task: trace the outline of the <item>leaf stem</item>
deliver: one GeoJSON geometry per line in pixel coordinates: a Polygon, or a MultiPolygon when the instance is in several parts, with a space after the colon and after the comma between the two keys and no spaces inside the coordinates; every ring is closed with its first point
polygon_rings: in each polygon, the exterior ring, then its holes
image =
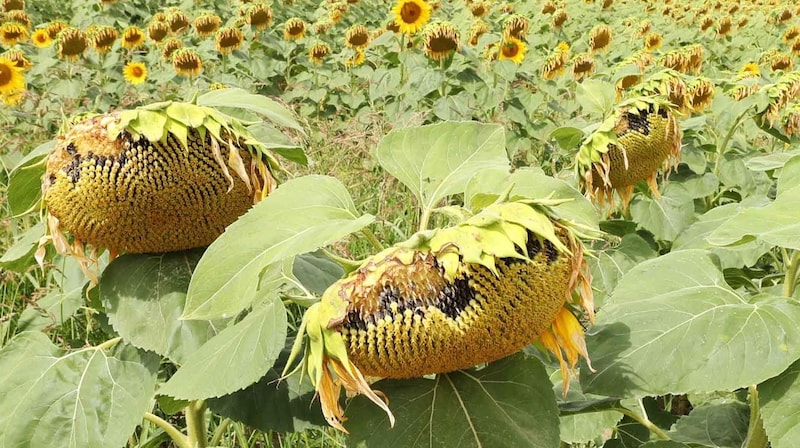
{"type": "Polygon", "coordinates": [[[167,434],[179,448],[192,448],[188,442],[188,438],[168,422],[157,416],[147,411],[144,415],[144,419],[150,422],[165,431],[167,434]]]}
{"type": "Polygon", "coordinates": [[[747,108],[737,116],[732,125],[724,137],[720,145],[717,149],[717,158],[715,162],[714,170],[713,172],[715,176],[719,176],[720,165],[720,161],[725,152],[730,141],[739,125],[750,110],[750,108],[747,108]]]}
{"type": "Polygon", "coordinates": [[[743,448],[766,448],[768,444],[768,439],[764,428],[762,419],[760,415],[760,407],[757,386],[755,385],[748,386],[750,407],[750,417],[747,437],[743,445],[743,448]]]}
{"type": "Polygon", "coordinates": [[[101,350],[105,350],[109,349],[113,347],[123,339],[121,337],[117,337],[106,341],[99,345],[94,348],[101,350]]]}
{"type": "MultiPolygon", "coordinates": [[[[800,250],[795,250],[790,259],[784,279],[783,291],[783,295],[787,297],[792,297],[797,280],[798,272],[798,268],[800,268],[800,250]]],[[[784,256],[785,259],[789,257],[784,256]]]]}
{"type": "MultiPolygon", "coordinates": [[[[646,415],[644,416],[640,415],[635,412],[624,407],[613,408],[613,409],[631,418],[640,424],[644,426],[658,438],[661,440],[670,440],[670,437],[660,428],[650,421],[646,415]]],[[[644,411],[643,405],[640,400],[640,405],[644,411]]]]}
{"type": "Polygon", "coordinates": [[[209,445],[213,447],[214,446],[218,446],[220,441],[226,432],[228,428],[232,421],[230,418],[226,418],[222,420],[215,430],[209,445]]]}
{"type": "Polygon", "coordinates": [[[380,251],[384,250],[384,246],[378,239],[374,233],[367,227],[361,229],[362,233],[373,246],[376,250],[380,251]]]}
{"type": "Polygon", "coordinates": [[[433,209],[432,207],[426,207],[423,211],[420,218],[420,222],[418,230],[421,231],[427,230],[432,213],[433,209]]]}
{"type": "Polygon", "coordinates": [[[192,402],[184,409],[186,421],[187,433],[187,443],[190,448],[207,448],[206,428],[206,424],[204,416],[206,408],[205,400],[198,400],[192,402]]]}
{"type": "Polygon", "coordinates": [[[342,267],[346,273],[348,273],[358,268],[361,264],[361,262],[356,260],[351,260],[347,258],[342,257],[338,255],[326,248],[321,248],[322,253],[327,257],[342,267]]]}

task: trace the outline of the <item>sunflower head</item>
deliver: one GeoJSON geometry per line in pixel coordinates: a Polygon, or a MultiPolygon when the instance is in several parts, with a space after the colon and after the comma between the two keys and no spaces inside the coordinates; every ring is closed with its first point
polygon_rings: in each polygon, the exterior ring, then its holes
{"type": "Polygon", "coordinates": [[[136,85],[142,83],[146,80],[147,75],[147,71],[146,66],[143,62],[128,62],[123,69],[123,74],[126,81],[132,85],[136,85]]]}
{"type": "Polygon", "coordinates": [[[114,27],[108,26],[98,26],[89,36],[91,45],[98,53],[103,54],[110,51],[118,37],[118,32],[114,27]]]}
{"type": "Polygon", "coordinates": [[[74,60],[84,53],[89,44],[88,38],[82,30],[74,27],[69,27],[62,30],[58,35],[56,40],[58,51],[58,56],[63,59],[74,60]]]}
{"type": "Polygon", "coordinates": [[[514,14],[505,20],[503,27],[503,35],[513,37],[522,40],[526,39],[529,31],[530,21],[528,18],[520,14],[514,14]]]}
{"type": "Polygon", "coordinates": [[[589,53],[582,53],[575,56],[572,63],[572,78],[579,82],[593,74],[595,70],[595,62],[593,56],[589,53]]]}
{"type": "Polygon", "coordinates": [[[698,77],[687,86],[688,90],[688,101],[690,108],[693,113],[700,113],[710,106],[713,100],[715,93],[715,86],[711,80],[705,77],[698,77]]]}
{"type": "Polygon", "coordinates": [[[647,35],[651,31],[652,27],[652,23],[649,19],[645,19],[640,22],[637,28],[636,35],[638,37],[642,37],[647,35]]]}
{"type": "Polygon", "coordinates": [[[472,15],[476,18],[481,18],[485,17],[488,13],[490,9],[489,3],[482,1],[474,1],[470,6],[470,10],[472,15]]]}
{"type": "Polygon", "coordinates": [[[189,28],[191,22],[188,16],[180,9],[176,7],[171,7],[166,14],[166,22],[169,26],[171,34],[180,34],[186,32],[189,28]]]}
{"type": "Polygon", "coordinates": [[[284,31],[283,35],[285,40],[298,40],[302,38],[305,34],[306,29],[306,25],[304,21],[297,17],[292,17],[286,21],[284,27],[284,31]]]}
{"type": "Polygon", "coordinates": [[[32,67],[32,63],[28,60],[23,51],[17,48],[13,48],[0,55],[1,57],[6,59],[12,61],[17,68],[23,71],[27,70],[32,67]]]}
{"type": "Polygon", "coordinates": [[[793,26],[789,28],[784,32],[783,39],[784,43],[789,43],[799,36],[800,36],[800,27],[796,26],[793,26]]]}
{"type": "Polygon", "coordinates": [[[164,40],[161,50],[161,56],[164,61],[170,62],[172,61],[172,57],[175,51],[183,47],[183,43],[178,38],[171,37],[164,40]]]}
{"type": "Polygon", "coordinates": [[[29,36],[28,28],[23,25],[16,22],[4,22],[0,27],[0,42],[7,47],[14,47],[17,43],[26,41],[29,36]]]}
{"type": "Polygon", "coordinates": [[[51,39],[56,40],[58,33],[69,26],[67,23],[59,20],[57,20],[48,23],[44,28],[47,32],[51,39]]]}
{"type": "Polygon", "coordinates": [[[718,24],[717,31],[717,36],[721,37],[726,36],[731,32],[733,24],[731,18],[728,16],[724,16],[726,17],[721,18],[718,24]]]}
{"type": "Polygon", "coordinates": [[[569,18],[569,16],[564,9],[557,9],[553,14],[551,24],[554,29],[560,29],[569,18]]]}
{"type": "Polygon", "coordinates": [[[248,6],[244,14],[247,23],[256,30],[264,30],[272,21],[273,17],[273,13],[269,5],[263,2],[255,2],[248,6]]]}
{"type": "Polygon", "coordinates": [[[701,20],[700,25],[700,30],[703,31],[707,31],[705,30],[712,28],[714,25],[714,21],[712,17],[706,16],[701,20]]]}
{"type": "Polygon", "coordinates": [[[329,19],[324,19],[326,20],[322,20],[315,22],[312,26],[312,31],[316,34],[320,35],[321,34],[325,34],[335,26],[335,23],[329,19]]]}
{"type": "Polygon", "coordinates": [[[366,48],[370,41],[370,34],[368,29],[363,25],[358,24],[350,27],[345,33],[345,45],[349,48],[353,48],[363,50],[366,48]]]}
{"type": "Polygon", "coordinates": [[[153,41],[159,43],[163,41],[170,33],[170,25],[165,21],[161,21],[151,20],[147,27],[147,33],[149,38],[153,41]]]}
{"type": "Polygon", "coordinates": [[[468,43],[472,46],[477,46],[480,37],[487,33],[489,31],[489,27],[487,23],[481,20],[476,20],[473,24],[470,29],[470,33],[468,43]]]}
{"type": "Polygon", "coordinates": [[[215,44],[216,48],[221,54],[226,55],[240,48],[244,40],[244,34],[240,29],[233,27],[222,27],[215,33],[215,44]]]}
{"type": "Polygon", "coordinates": [[[331,50],[329,45],[325,43],[318,42],[311,46],[309,50],[309,61],[316,65],[321,65],[326,57],[330,54],[331,50]]]}
{"type": "Polygon", "coordinates": [[[25,81],[22,69],[18,68],[15,62],[0,55],[0,97],[5,102],[11,102],[25,91],[25,81]]]}
{"type": "Polygon", "coordinates": [[[497,59],[502,60],[510,60],[519,65],[524,60],[527,49],[527,44],[522,40],[506,35],[500,43],[497,52],[497,59]]]}
{"type": "Polygon", "coordinates": [[[612,31],[607,25],[596,25],[591,32],[589,42],[589,48],[592,53],[602,52],[608,49],[612,40],[612,31]]]}
{"type": "Polygon", "coordinates": [[[544,3],[541,10],[542,15],[543,14],[553,14],[557,9],[556,4],[549,0],[545,2],[544,3]]]}
{"type": "Polygon", "coordinates": [[[793,67],[793,62],[791,56],[785,53],[776,53],[769,61],[771,70],[774,72],[777,71],[792,71],[793,67]]]}
{"type": "Polygon", "coordinates": [[[127,49],[135,49],[140,47],[144,45],[145,39],[145,35],[142,29],[136,26],[129,26],[123,31],[122,38],[122,46],[127,49]]]}
{"type": "Polygon", "coordinates": [[[542,78],[546,80],[552,80],[563,73],[569,61],[569,45],[561,41],[558,45],[553,53],[552,53],[545,59],[542,71],[542,78]]]}
{"type": "Polygon", "coordinates": [[[397,4],[393,7],[392,11],[395,22],[399,28],[399,32],[407,34],[413,34],[421,30],[430,19],[431,12],[431,8],[426,0],[398,0],[397,4]]]}
{"type": "Polygon", "coordinates": [[[663,43],[663,38],[661,34],[653,32],[655,33],[648,33],[644,38],[644,50],[650,52],[659,49],[663,43]]]}
{"type": "Polygon", "coordinates": [[[39,48],[43,48],[48,47],[52,44],[53,40],[45,28],[42,28],[37,30],[32,34],[31,39],[35,46],[39,48]]]}
{"type": "Polygon", "coordinates": [[[201,73],[203,69],[203,63],[201,58],[197,51],[191,48],[178,48],[172,55],[172,61],[173,67],[177,74],[186,77],[194,77],[201,73]]]}
{"type": "Polygon", "coordinates": [[[25,10],[25,0],[2,0],[2,8],[3,12],[8,12],[16,10],[25,10]]]}
{"type": "Polygon", "coordinates": [[[760,69],[758,63],[747,63],[742,66],[738,72],[738,75],[744,77],[760,77],[760,69]]]}
{"type": "Polygon", "coordinates": [[[198,36],[205,37],[213,35],[220,27],[222,18],[213,12],[206,11],[198,16],[194,21],[193,26],[198,36]]]}
{"type": "Polygon", "coordinates": [[[345,61],[345,67],[355,67],[360,65],[364,62],[366,58],[365,53],[363,50],[356,49],[353,55],[345,61]]]}
{"type": "Polygon", "coordinates": [[[785,134],[791,136],[800,134],[800,104],[796,104],[786,109],[783,118],[783,127],[785,134]]]}
{"type": "Polygon", "coordinates": [[[450,23],[445,21],[434,21],[425,28],[423,34],[423,39],[426,55],[434,61],[438,61],[449,58],[456,52],[460,50],[460,40],[458,32],[454,26],[450,23]]]}

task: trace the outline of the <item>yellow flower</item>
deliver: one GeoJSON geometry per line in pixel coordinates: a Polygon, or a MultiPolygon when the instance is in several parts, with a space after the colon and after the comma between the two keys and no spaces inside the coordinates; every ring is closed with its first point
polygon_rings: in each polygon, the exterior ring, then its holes
{"type": "Polygon", "coordinates": [[[284,26],[284,33],[283,35],[285,40],[298,40],[304,36],[306,28],[306,25],[304,21],[296,17],[294,17],[287,20],[284,26]]]}
{"type": "Polygon", "coordinates": [[[13,22],[7,22],[0,26],[0,42],[7,47],[11,47],[15,45],[19,42],[24,42],[28,36],[28,30],[21,24],[13,22]]]}
{"type": "Polygon", "coordinates": [[[561,42],[556,46],[556,51],[559,53],[568,53],[570,49],[570,45],[565,42],[561,42]]]}
{"type": "Polygon", "coordinates": [[[122,37],[122,47],[129,49],[134,49],[139,47],[143,45],[145,40],[145,34],[139,27],[135,26],[130,26],[124,30],[122,37]]]}
{"type": "Polygon", "coordinates": [[[370,41],[369,30],[363,25],[353,25],[345,32],[345,45],[348,47],[362,50],[366,48],[370,41]]]}
{"type": "Polygon", "coordinates": [[[0,94],[5,102],[7,98],[12,98],[16,95],[20,94],[25,91],[25,80],[21,70],[16,66],[14,62],[4,57],[0,57],[0,94]]]}
{"type": "Polygon", "coordinates": [[[519,65],[524,59],[527,50],[527,46],[522,40],[510,36],[506,36],[500,45],[498,55],[498,59],[503,60],[510,60],[519,65]]]}
{"type": "Polygon", "coordinates": [[[754,63],[746,63],[739,71],[739,75],[743,75],[756,77],[760,76],[760,70],[758,65],[754,63]]]}
{"type": "Polygon", "coordinates": [[[361,65],[365,60],[365,54],[363,50],[358,50],[357,48],[354,55],[350,58],[345,61],[345,65],[348,67],[353,67],[361,65]]]}
{"type": "Polygon", "coordinates": [[[49,34],[45,28],[34,31],[32,36],[32,40],[35,45],[40,48],[44,48],[49,46],[52,44],[52,40],[49,34]]]}
{"type": "Polygon", "coordinates": [[[460,41],[458,33],[454,26],[448,22],[444,22],[436,21],[429,25],[425,29],[423,38],[426,55],[436,61],[442,60],[447,58],[460,49],[460,41]]]}
{"type": "Polygon", "coordinates": [[[123,73],[126,81],[133,85],[136,85],[144,82],[147,76],[147,70],[145,64],[141,62],[129,62],[123,69],[123,73]]]}
{"type": "Polygon", "coordinates": [[[408,34],[413,34],[421,30],[426,23],[430,20],[431,8],[429,4],[424,0],[398,0],[398,2],[392,10],[395,17],[395,21],[399,27],[400,32],[408,34]]]}
{"type": "Polygon", "coordinates": [[[663,42],[663,36],[659,33],[650,33],[645,36],[645,51],[652,51],[657,49],[661,47],[663,42]]]}
{"type": "Polygon", "coordinates": [[[317,65],[321,65],[323,63],[323,59],[329,54],[331,50],[328,44],[322,43],[316,43],[310,48],[309,53],[309,60],[313,63],[317,65]]]}
{"type": "Polygon", "coordinates": [[[216,48],[221,54],[226,55],[240,48],[244,39],[244,34],[238,28],[230,27],[223,27],[217,31],[215,39],[216,48]]]}
{"type": "Polygon", "coordinates": [[[175,50],[172,56],[173,69],[181,76],[190,77],[198,75],[203,69],[203,65],[202,60],[199,55],[194,49],[188,48],[182,48],[175,50]]]}

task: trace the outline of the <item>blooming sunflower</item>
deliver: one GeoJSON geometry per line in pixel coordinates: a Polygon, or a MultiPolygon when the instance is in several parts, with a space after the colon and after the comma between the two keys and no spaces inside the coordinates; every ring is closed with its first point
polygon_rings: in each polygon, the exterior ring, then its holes
{"type": "Polygon", "coordinates": [[[18,23],[12,22],[7,22],[0,25],[0,42],[7,47],[12,47],[19,42],[23,42],[28,38],[29,34],[28,29],[24,26],[18,23]]]}
{"type": "Polygon", "coordinates": [[[146,80],[147,74],[147,70],[145,64],[142,62],[128,62],[123,69],[124,78],[129,84],[136,85],[142,83],[146,80]]]}
{"type": "Polygon", "coordinates": [[[59,32],[56,42],[58,49],[58,56],[63,59],[74,60],[84,53],[89,44],[88,39],[83,31],[74,27],[68,27],[59,32]]]}
{"type": "Polygon", "coordinates": [[[426,23],[430,20],[431,8],[429,4],[424,0],[398,0],[397,4],[393,7],[392,12],[399,28],[399,32],[407,34],[413,34],[421,30],[426,23]]]}
{"type": "Polygon", "coordinates": [[[742,68],[738,71],[738,75],[746,77],[760,77],[760,69],[757,63],[747,63],[742,66],[742,68]]]}
{"type": "Polygon", "coordinates": [[[21,69],[18,68],[14,62],[0,55],[0,96],[4,98],[12,97],[25,91],[25,80],[21,69]]]}
{"type": "Polygon", "coordinates": [[[424,28],[423,39],[426,55],[433,60],[439,61],[447,58],[460,49],[460,41],[458,32],[451,23],[442,21],[435,21],[424,28]]]}
{"type": "Polygon", "coordinates": [[[365,51],[356,49],[352,57],[348,58],[345,62],[346,67],[353,67],[361,65],[365,60],[365,51]]]}
{"type": "Polygon", "coordinates": [[[145,35],[141,28],[134,26],[130,26],[124,30],[122,36],[122,46],[127,49],[134,49],[143,46],[145,39],[145,35]]]}
{"type": "Polygon", "coordinates": [[[234,27],[222,27],[216,32],[215,39],[215,44],[216,48],[221,54],[226,55],[240,48],[244,39],[244,35],[242,31],[234,27]]]}
{"type": "Polygon", "coordinates": [[[192,77],[197,75],[203,71],[203,63],[201,57],[194,49],[188,48],[181,48],[176,50],[172,55],[173,68],[179,75],[187,77],[192,77]]]}
{"type": "Polygon", "coordinates": [[[283,35],[285,40],[297,40],[301,39],[304,35],[306,30],[306,26],[305,22],[301,19],[296,17],[292,17],[285,22],[283,35]]]}
{"type": "Polygon", "coordinates": [[[309,61],[316,65],[321,65],[325,57],[329,54],[331,50],[329,45],[325,43],[314,43],[309,50],[309,61]]]}
{"type": "Polygon", "coordinates": [[[43,48],[48,47],[52,44],[53,40],[45,28],[42,28],[35,31],[31,37],[32,42],[39,48],[43,48]]]}
{"type": "Polygon", "coordinates": [[[362,50],[366,48],[370,41],[370,34],[368,29],[363,25],[357,24],[359,25],[354,25],[347,29],[345,33],[345,45],[349,48],[353,48],[362,50]]]}
{"type": "Polygon", "coordinates": [[[510,60],[519,65],[524,60],[527,49],[527,44],[521,40],[507,35],[500,43],[497,56],[499,60],[510,60]]]}

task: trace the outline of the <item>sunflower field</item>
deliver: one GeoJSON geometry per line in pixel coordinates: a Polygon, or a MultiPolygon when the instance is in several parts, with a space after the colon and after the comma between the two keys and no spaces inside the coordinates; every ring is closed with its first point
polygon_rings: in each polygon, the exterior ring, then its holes
{"type": "Polygon", "coordinates": [[[270,0],[0,0],[0,448],[424,447],[645,448],[796,448],[800,442],[800,67],[800,5],[782,0],[270,0]]]}

